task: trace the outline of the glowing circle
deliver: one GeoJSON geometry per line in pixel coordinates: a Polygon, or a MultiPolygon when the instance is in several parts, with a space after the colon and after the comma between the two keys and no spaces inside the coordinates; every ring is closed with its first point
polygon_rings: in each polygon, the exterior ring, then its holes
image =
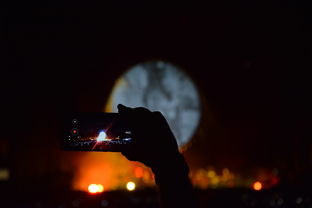
{"type": "Polygon", "coordinates": [[[253,189],[257,191],[261,190],[262,188],[262,186],[261,182],[257,181],[253,183],[253,189]]]}
{"type": "Polygon", "coordinates": [[[104,189],[103,185],[99,184],[90,184],[88,187],[88,191],[93,194],[98,193],[100,193],[104,191],[104,189]]]}
{"type": "Polygon", "coordinates": [[[169,63],[161,61],[154,61],[136,65],[126,72],[117,80],[110,96],[106,110],[109,111],[117,112],[117,104],[123,104],[130,107],[145,107],[153,111],[160,111],[165,117],[177,140],[178,145],[181,147],[189,142],[199,123],[200,117],[200,101],[199,94],[194,84],[187,74],[183,72],[180,68],[169,63]]]}
{"type": "Polygon", "coordinates": [[[91,193],[97,193],[98,191],[98,186],[95,184],[90,184],[88,187],[88,191],[91,193]]]}
{"type": "Polygon", "coordinates": [[[130,181],[130,182],[127,183],[126,187],[129,191],[133,191],[135,189],[136,185],[135,183],[130,181]]]}
{"type": "Polygon", "coordinates": [[[97,185],[98,189],[99,194],[100,193],[104,191],[104,189],[103,185],[99,184],[97,185]]]}

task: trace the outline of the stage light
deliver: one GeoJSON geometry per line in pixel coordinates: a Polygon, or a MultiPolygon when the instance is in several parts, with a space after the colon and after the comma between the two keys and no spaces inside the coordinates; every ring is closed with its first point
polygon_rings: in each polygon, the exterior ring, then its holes
{"type": "Polygon", "coordinates": [[[103,185],[99,184],[97,185],[98,187],[98,193],[100,193],[104,191],[104,189],[103,185]]]}
{"type": "Polygon", "coordinates": [[[104,191],[104,189],[103,185],[99,184],[90,184],[88,188],[88,191],[93,194],[98,193],[100,193],[104,191]]]}
{"type": "Polygon", "coordinates": [[[98,186],[95,184],[90,184],[88,187],[88,191],[93,194],[96,193],[97,193],[98,189],[98,186]]]}
{"type": "Polygon", "coordinates": [[[99,142],[107,140],[106,138],[107,136],[105,132],[104,131],[100,131],[100,132],[97,138],[95,139],[99,142]]]}
{"type": "Polygon", "coordinates": [[[134,190],[136,186],[135,183],[130,181],[130,182],[127,183],[126,187],[129,191],[133,191],[134,190]]]}
{"type": "Polygon", "coordinates": [[[257,191],[260,191],[262,189],[262,185],[261,182],[257,181],[253,183],[253,189],[257,191]]]}

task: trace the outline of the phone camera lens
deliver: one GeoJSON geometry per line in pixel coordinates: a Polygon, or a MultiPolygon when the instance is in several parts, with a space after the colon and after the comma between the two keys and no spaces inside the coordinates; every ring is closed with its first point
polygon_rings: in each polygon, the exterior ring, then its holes
{"type": "Polygon", "coordinates": [[[75,128],[71,130],[71,132],[73,135],[77,135],[78,134],[78,130],[75,128]]]}
{"type": "Polygon", "coordinates": [[[72,122],[75,126],[78,122],[78,120],[77,119],[73,119],[72,122]]]}

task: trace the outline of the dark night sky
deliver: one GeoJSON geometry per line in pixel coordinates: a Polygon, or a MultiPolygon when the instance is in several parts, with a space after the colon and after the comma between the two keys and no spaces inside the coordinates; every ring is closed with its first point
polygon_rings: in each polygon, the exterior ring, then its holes
{"type": "MultiPolygon", "coordinates": [[[[6,122],[1,140],[9,142],[9,164],[17,170],[23,167],[39,166],[43,163],[50,162],[52,171],[61,158],[58,148],[58,125],[61,115],[69,111],[98,111],[102,110],[115,79],[131,66],[144,61],[160,59],[174,63],[186,70],[196,82],[205,100],[203,122],[199,131],[195,136],[195,143],[185,154],[192,167],[200,167],[209,164],[241,170],[251,167],[291,167],[295,164],[307,167],[309,149],[311,146],[306,129],[308,125],[307,110],[309,94],[306,69],[309,69],[311,27],[310,20],[302,5],[297,5],[290,1],[282,3],[248,3],[241,1],[227,5],[212,3],[207,6],[201,5],[190,7],[186,4],[176,9],[173,4],[167,7],[136,4],[129,5],[132,9],[115,5],[77,5],[82,8],[62,8],[55,5],[51,8],[13,9],[3,12],[5,24],[4,57],[1,87],[4,91],[2,100],[5,111],[4,118],[6,122]]],[[[49,172],[49,170],[40,170],[37,174],[49,172]]]]}

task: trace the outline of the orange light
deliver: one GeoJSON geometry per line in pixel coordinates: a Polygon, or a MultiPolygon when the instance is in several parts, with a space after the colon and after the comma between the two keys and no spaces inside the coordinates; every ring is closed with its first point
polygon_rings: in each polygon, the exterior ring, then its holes
{"type": "Polygon", "coordinates": [[[98,193],[100,193],[104,191],[104,189],[103,185],[99,184],[90,184],[88,187],[88,191],[93,194],[98,193]]]}
{"type": "Polygon", "coordinates": [[[135,171],[135,177],[138,178],[142,178],[144,173],[143,172],[143,168],[139,167],[136,167],[134,173],[135,171]]]}
{"type": "Polygon", "coordinates": [[[257,191],[261,190],[262,188],[262,186],[261,182],[257,181],[253,183],[253,189],[257,191]]]}

